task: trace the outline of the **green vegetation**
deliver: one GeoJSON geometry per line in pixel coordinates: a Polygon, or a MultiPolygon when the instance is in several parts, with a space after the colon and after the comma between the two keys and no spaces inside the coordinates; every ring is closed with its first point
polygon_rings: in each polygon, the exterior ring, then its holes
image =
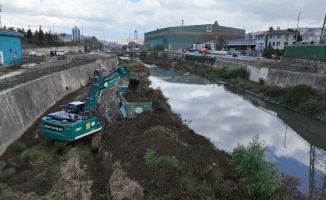
{"type": "Polygon", "coordinates": [[[11,144],[8,146],[8,150],[11,151],[19,151],[24,150],[26,149],[26,145],[21,142],[20,142],[16,140],[17,141],[15,141],[11,144]]]}
{"type": "Polygon", "coordinates": [[[188,178],[181,176],[177,178],[180,185],[188,191],[192,191],[196,188],[197,184],[196,182],[188,179],[188,178]]]}
{"type": "Polygon", "coordinates": [[[148,52],[144,50],[142,52],[141,50],[140,56],[141,61],[142,60],[148,57],[147,53],[148,52]]]}
{"type": "MultiPolygon", "coordinates": [[[[2,171],[5,166],[5,163],[2,161],[0,161],[0,179],[3,175],[3,172],[2,171]]],[[[1,191],[1,190],[0,189],[0,191],[1,191]]]]}
{"type": "Polygon", "coordinates": [[[249,194],[254,196],[260,199],[267,199],[271,198],[276,190],[280,187],[281,183],[281,177],[278,168],[277,163],[270,161],[265,160],[265,153],[267,149],[263,142],[261,142],[259,137],[257,134],[252,140],[247,147],[239,145],[234,151],[232,157],[232,161],[236,166],[236,173],[241,177],[240,182],[249,194]]]}
{"type": "Polygon", "coordinates": [[[112,168],[113,171],[117,169],[121,169],[122,167],[121,162],[122,161],[118,160],[114,162],[113,161],[112,168]]]}
{"type": "Polygon", "coordinates": [[[41,144],[25,150],[24,150],[20,156],[21,163],[27,160],[32,160],[38,162],[42,162],[47,159],[51,159],[56,153],[56,149],[54,147],[50,147],[45,144],[41,144]]]}
{"type": "Polygon", "coordinates": [[[287,89],[286,93],[279,97],[280,103],[284,104],[292,108],[298,108],[299,105],[301,105],[306,102],[312,100],[317,100],[317,101],[321,100],[321,97],[317,94],[318,93],[309,86],[305,85],[298,85],[287,89]]]}
{"type": "Polygon", "coordinates": [[[154,167],[160,165],[161,163],[165,163],[170,165],[174,167],[177,167],[178,165],[178,161],[176,157],[174,156],[158,156],[154,155],[157,154],[152,150],[148,149],[147,154],[144,156],[145,160],[145,164],[149,167],[154,167]]]}
{"type": "Polygon", "coordinates": [[[185,57],[185,61],[192,64],[194,63],[198,63],[205,64],[208,62],[210,63],[214,63],[216,59],[216,58],[201,56],[196,56],[186,55],[185,57]]]}

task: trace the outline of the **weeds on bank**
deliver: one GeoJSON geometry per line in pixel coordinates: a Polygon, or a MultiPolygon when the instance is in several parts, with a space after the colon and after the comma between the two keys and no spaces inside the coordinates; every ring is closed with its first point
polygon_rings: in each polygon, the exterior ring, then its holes
{"type": "Polygon", "coordinates": [[[147,152],[148,153],[144,156],[145,162],[145,164],[149,167],[154,167],[160,165],[161,163],[165,163],[170,165],[174,167],[178,167],[178,161],[176,157],[174,156],[156,156],[156,153],[152,150],[148,149],[147,152]]]}
{"type": "Polygon", "coordinates": [[[8,146],[8,150],[12,152],[15,151],[21,151],[26,149],[27,148],[25,144],[16,140],[17,141],[15,141],[11,144],[8,146]]]}
{"type": "Polygon", "coordinates": [[[47,159],[51,159],[56,153],[56,151],[54,147],[49,147],[45,144],[40,144],[38,145],[33,147],[25,150],[21,153],[20,158],[21,162],[27,161],[28,160],[32,160],[36,162],[43,162],[47,159]]]}

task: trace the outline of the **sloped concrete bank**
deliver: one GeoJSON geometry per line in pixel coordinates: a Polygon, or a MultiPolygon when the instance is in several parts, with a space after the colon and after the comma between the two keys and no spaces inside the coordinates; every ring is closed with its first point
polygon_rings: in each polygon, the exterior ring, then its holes
{"type": "Polygon", "coordinates": [[[94,69],[101,67],[107,71],[112,67],[116,67],[118,62],[117,57],[116,57],[109,60],[92,63],[46,76],[8,90],[0,92],[0,139],[0,155],[4,152],[8,145],[20,137],[35,121],[38,118],[49,108],[65,95],[76,90],[85,85],[93,78],[94,69]]]}
{"type": "Polygon", "coordinates": [[[235,68],[246,67],[249,72],[249,79],[256,82],[263,80],[265,85],[270,86],[291,87],[300,84],[305,84],[310,86],[314,89],[321,94],[326,94],[326,75],[308,73],[300,72],[289,71],[276,69],[271,69],[267,67],[257,67],[240,63],[235,62],[216,59],[216,60],[213,66],[218,68],[223,67],[235,68]]]}

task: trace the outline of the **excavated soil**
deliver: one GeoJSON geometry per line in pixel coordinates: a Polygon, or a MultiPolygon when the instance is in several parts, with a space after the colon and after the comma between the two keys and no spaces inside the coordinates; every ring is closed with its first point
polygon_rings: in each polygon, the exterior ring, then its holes
{"type": "MultiPolygon", "coordinates": [[[[153,101],[153,111],[146,111],[132,121],[122,121],[118,111],[116,92],[118,86],[127,84],[127,80],[120,81],[113,87],[103,92],[101,99],[101,109],[106,121],[99,153],[95,154],[90,151],[90,137],[85,137],[69,144],[62,153],[55,152],[53,140],[43,137],[40,126],[41,118],[37,119],[32,127],[31,126],[18,141],[26,145],[25,148],[7,150],[0,158],[0,193],[4,198],[21,199],[134,199],[237,199],[246,199],[238,192],[242,190],[238,186],[229,157],[226,153],[220,151],[206,138],[197,134],[184,123],[180,117],[171,112],[165,98],[160,90],[147,88],[149,83],[146,77],[150,73],[139,64],[131,67],[133,71],[139,74],[141,81],[137,93],[129,93],[124,96],[130,101],[153,101]]],[[[76,100],[84,100],[91,86],[88,85],[66,96],[44,114],[56,111],[59,105],[63,105],[76,100]]]]}

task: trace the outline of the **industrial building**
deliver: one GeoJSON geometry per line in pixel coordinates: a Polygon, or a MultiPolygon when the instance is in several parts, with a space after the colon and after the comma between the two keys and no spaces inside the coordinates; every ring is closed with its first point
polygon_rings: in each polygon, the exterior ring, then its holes
{"type": "MultiPolygon", "coordinates": [[[[214,41],[220,43],[226,40],[237,39],[243,39],[245,36],[245,30],[236,28],[221,26],[216,22],[213,24],[208,24],[187,26],[171,27],[160,29],[154,31],[148,32],[144,34],[144,45],[150,45],[152,48],[158,45],[162,45],[164,49],[173,50],[188,49],[193,45],[191,44],[204,43],[210,41],[214,41]]],[[[224,46],[221,43],[220,46],[224,46]]]]}

